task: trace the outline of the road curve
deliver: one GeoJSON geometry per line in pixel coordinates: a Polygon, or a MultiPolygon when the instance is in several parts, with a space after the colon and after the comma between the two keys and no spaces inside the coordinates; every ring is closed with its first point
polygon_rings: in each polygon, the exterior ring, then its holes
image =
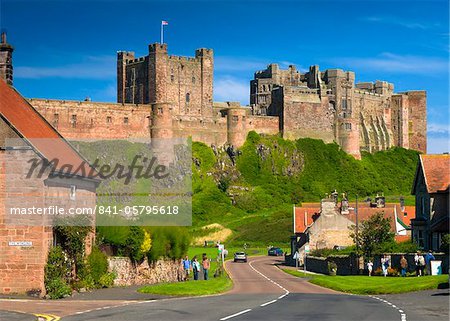
{"type": "Polygon", "coordinates": [[[279,259],[268,257],[253,257],[246,263],[227,262],[226,267],[234,282],[234,288],[226,294],[214,296],[147,301],[109,309],[92,311],[75,315],[64,317],[62,321],[120,321],[125,320],[129,321],[160,320],[174,321],[201,320],[229,320],[233,321],[242,320],[288,320],[377,321],[402,321],[401,314],[389,305],[374,298],[361,296],[346,295],[308,283],[306,280],[289,275],[277,268],[275,264],[279,263],[279,259]]]}

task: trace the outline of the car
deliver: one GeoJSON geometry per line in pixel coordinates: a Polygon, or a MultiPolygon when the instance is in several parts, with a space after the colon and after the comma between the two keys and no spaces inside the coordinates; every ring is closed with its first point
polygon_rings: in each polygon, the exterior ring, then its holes
{"type": "Polygon", "coordinates": [[[234,262],[240,262],[238,261],[245,262],[246,264],[247,260],[247,254],[244,252],[236,252],[234,255],[234,262]]]}
{"type": "Polygon", "coordinates": [[[283,254],[283,253],[282,249],[281,249],[277,247],[271,247],[268,251],[268,255],[271,256],[282,256],[283,254]]]}

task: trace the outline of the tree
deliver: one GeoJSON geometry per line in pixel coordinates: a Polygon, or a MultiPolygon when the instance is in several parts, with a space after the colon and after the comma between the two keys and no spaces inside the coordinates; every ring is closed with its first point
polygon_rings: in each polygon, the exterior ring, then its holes
{"type": "Polygon", "coordinates": [[[350,227],[351,231],[350,236],[359,249],[359,254],[363,254],[366,258],[370,258],[374,254],[381,254],[379,249],[382,249],[384,244],[394,242],[394,233],[391,232],[391,222],[390,218],[385,218],[383,212],[379,212],[367,219],[361,222],[358,228],[358,233],[355,226],[350,227]]]}

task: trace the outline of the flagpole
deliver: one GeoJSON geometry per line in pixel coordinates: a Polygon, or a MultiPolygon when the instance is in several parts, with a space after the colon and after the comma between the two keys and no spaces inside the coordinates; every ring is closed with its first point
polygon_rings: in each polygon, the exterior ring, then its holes
{"type": "Polygon", "coordinates": [[[161,44],[163,44],[163,29],[164,27],[163,22],[161,22],[161,44]]]}

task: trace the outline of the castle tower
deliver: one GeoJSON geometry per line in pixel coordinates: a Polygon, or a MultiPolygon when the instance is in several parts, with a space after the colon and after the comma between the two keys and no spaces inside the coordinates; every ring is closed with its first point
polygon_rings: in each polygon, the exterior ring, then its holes
{"type": "Polygon", "coordinates": [[[172,111],[172,107],[170,103],[152,103],[152,110],[150,132],[152,149],[162,164],[168,165],[174,160],[174,146],[172,138],[173,138],[172,111]]]}
{"type": "Polygon", "coordinates": [[[134,52],[119,51],[118,53],[117,51],[117,102],[120,103],[125,103],[127,99],[126,98],[126,66],[128,62],[134,60],[134,52]]]}
{"type": "Polygon", "coordinates": [[[149,77],[148,81],[149,87],[149,93],[150,103],[156,103],[169,101],[167,99],[167,87],[168,61],[167,44],[154,43],[149,45],[149,77]]]}
{"type": "Polygon", "coordinates": [[[6,34],[7,33],[3,32],[1,33],[0,54],[0,78],[4,79],[8,85],[13,85],[13,75],[12,54],[14,49],[11,45],[7,43],[6,34]]]}
{"type": "Polygon", "coordinates": [[[214,67],[213,50],[211,49],[201,48],[196,50],[195,54],[195,58],[200,59],[201,69],[201,114],[204,116],[212,116],[213,89],[213,65],[214,67]]]}
{"type": "Polygon", "coordinates": [[[240,147],[243,145],[246,139],[247,130],[246,129],[246,109],[239,107],[232,107],[227,110],[227,142],[235,147],[235,148],[240,147]]]}

